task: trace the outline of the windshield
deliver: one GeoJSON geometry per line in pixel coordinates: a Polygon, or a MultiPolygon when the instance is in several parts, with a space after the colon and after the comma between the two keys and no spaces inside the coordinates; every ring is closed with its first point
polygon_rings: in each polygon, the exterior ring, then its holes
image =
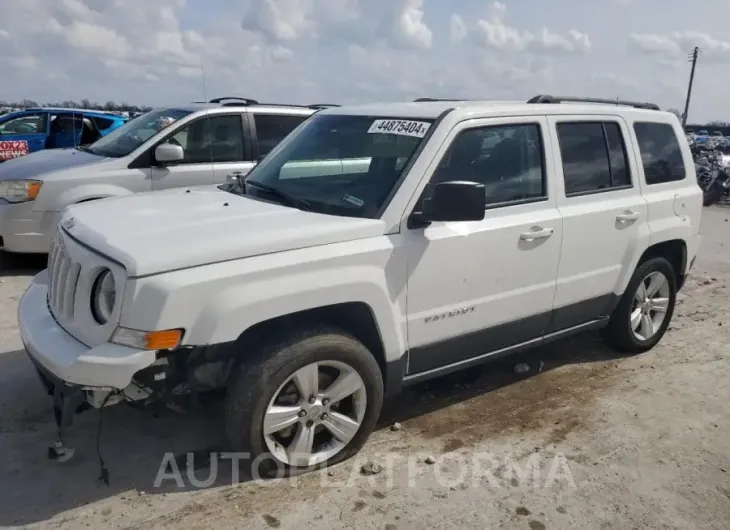
{"type": "Polygon", "coordinates": [[[395,118],[380,118],[369,116],[329,115],[312,115],[250,172],[246,180],[245,193],[276,201],[273,191],[307,205],[308,209],[315,212],[356,217],[376,218],[408,162],[423,139],[433,120],[410,120],[395,118]]]}
{"type": "Polygon", "coordinates": [[[118,158],[126,156],[158,132],[176,121],[188,115],[193,111],[171,108],[152,110],[135,118],[85,148],[88,151],[100,156],[118,158]]]}

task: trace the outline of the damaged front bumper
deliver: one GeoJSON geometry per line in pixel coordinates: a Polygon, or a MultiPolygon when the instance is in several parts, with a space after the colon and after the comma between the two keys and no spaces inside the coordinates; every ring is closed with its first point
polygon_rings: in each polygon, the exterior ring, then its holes
{"type": "Polygon", "coordinates": [[[81,387],[87,391],[101,395],[111,392],[125,391],[129,388],[136,373],[157,363],[157,351],[140,350],[110,343],[106,343],[93,347],[88,347],[69,334],[56,322],[47,305],[48,283],[47,271],[43,271],[35,277],[21,299],[18,311],[18,319],[20,335],[28,355],[37,367],[44,369],[44,373],[68,386],[81,387]]]}
{"type": "Polygon", "coordinates": [[[148,398],[153,392],[133,382],[133,378],[139,371],[154,369],[154,365],[167,362],[158,359],[155,351],[139,350],[108,343],[90,348],[70,335],[56,322],[47,305],[48,283],[47,271],[43,271],[35,277],[21,299],[18,310],[18,319],[20,335],[26,351],[44,387],[53,398],[54,417],[58,430],[58,439],[49,449],[49,458],[65,461],[72,457],[73,450],[65,445],[64,439],[67,428],[71,425],[74,414],[86,408],[108,406],[124,400],[136,401],[148,398]]]}

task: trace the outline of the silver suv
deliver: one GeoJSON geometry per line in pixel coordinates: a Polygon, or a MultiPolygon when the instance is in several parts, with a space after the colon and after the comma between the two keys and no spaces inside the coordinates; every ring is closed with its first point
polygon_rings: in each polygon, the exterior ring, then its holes
{"type": "Polygon", "coordinates": [[[88,146],[43,151],[5,162],[0,168],[0,249],[11,252],[30,253],[47,253],[62,211],[69,205],[92,200],[179,187],[214,184],[248,173],[260,157],[266,154],[296,127],[317,110],[331,106],[325,104],[304,106],[260,103],[247,98],[225,97],[201,103],[155,109],[132,120],[122,127],[88,146]]]}

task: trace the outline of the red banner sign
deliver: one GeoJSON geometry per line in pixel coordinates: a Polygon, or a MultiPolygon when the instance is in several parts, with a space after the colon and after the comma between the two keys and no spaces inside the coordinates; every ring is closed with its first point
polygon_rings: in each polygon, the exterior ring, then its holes
{"type": "Polygon", "coordinates": [[[29,153],[28,143],[24,140],[20,140],[16,141],[0,141],[0,160],[7,160],[23,156],[29,153]]]}

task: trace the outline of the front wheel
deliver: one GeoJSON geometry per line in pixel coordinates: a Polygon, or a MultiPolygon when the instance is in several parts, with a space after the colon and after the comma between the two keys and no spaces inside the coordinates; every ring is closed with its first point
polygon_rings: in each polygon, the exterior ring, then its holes
{"type": "Polygon", "coordinates": [[[608,343],[618,350],[627,353],[640,353],[648,350],[655,346],[665,333],[673,314],[677,292],[675,272],[670,262],[660,256],[646,260],[638,266],[618,304],[611,316],[608,326],[603,331],[603,336],[608,343]]]}
{"type": "Polygon", "coordinates": [[[240,352],[244,355],[253,353],[253,360],[242,364],[236,377],[229,389],[225,414],[225,428],[232,450],[248,453],[258,473],[264,476],[281,476],[295,470],[310,470],[338,463],[354,455],[363,446],[376,424],[383,401],[383,382],[379,365],[365,346],[351,336],[333,329],[303,330],[279,341],[260,345],[259,352],[240,352]]]}

